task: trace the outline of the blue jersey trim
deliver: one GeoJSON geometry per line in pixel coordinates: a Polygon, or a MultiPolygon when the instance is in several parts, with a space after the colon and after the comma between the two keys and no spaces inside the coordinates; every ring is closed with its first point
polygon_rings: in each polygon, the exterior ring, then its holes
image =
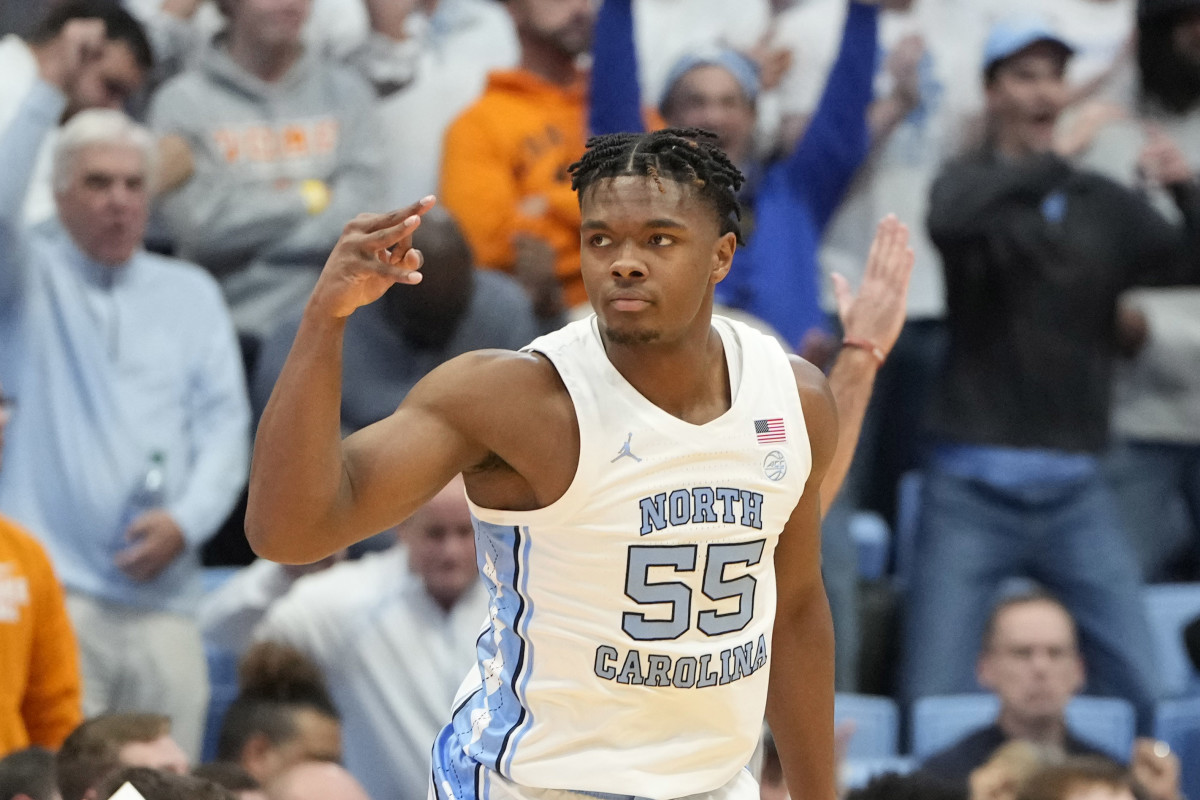
{"type": "Polygon", "coordinates": [[[522,540],[519,532],[515,548],[519,555],[522,568],[519,592],[522,598],[524,613],[517,623],[519,629],[518,634],[525,645],[525,661],[523,675],[518,669],[517,676],[520,686],[514,687],[524,712],[524,726],[518,720],[518,732],[513,740],[509,754],[507,768],[511,772],[512,759],[521,741],[534,725],[534,719],[528,703],[528,684],[533,671],[534,652],[529,633],[529,627],[535,611],[532,597],[529,591],[530,574],[529,559],[531,539],[527,525],[523,530],[524,536],[522,540]]]}
{"type": "Polygon", "coordinates": [[[490,621],[476,641],[480,685],[455,707],[450,723],[434,745],[434,775],[447,800],[460,800],[456,795],[473,791],[475,764],[483,765],[483,776],[491,769],[508,778],[518,744],[534,722],[525,702],[533,660],[528,638],[533,607],[528,597],[530,544],[529,528],[490,524],[474,518],[479,567],[490,595],[490,621]]]}
{"type": "Polygon", "coordinates": [[[522,576],[527,580],[527,570],[522,571],[521,536],[522,532],[520,526],[514,526],[512,551],[513,563],[513,574],[511,588],[516,592],[519,602],[512,629],[520,641],[521,645],[516,666],[512,673],[510,687],[521,708],[518,718],[506,734],[498,751],[494,769],[506,777],[511,777],[507,769],[511,767],[512,754],[515,750],[514,733],[524,724],[528,713],[522,698],[522,693],[518,686],[522,671],[526,664],[527,641],[522,634],[522,623],[524,622],[527,630],[528,622],[524,617],[527,607],[524,593],[520,587],[522,576]],[[502,765],[507,755],[507,767],[502,765]],[[514,747],[510,750],[511,743],[514,747]]]}
{"type": "Polygon", "coordinates": [[[451,716],[452,719],[458,715],[465,707],[469,705],[474,698],[483,690],[483,686],[471,692],[462,702],[453,709],[451,716]]]}

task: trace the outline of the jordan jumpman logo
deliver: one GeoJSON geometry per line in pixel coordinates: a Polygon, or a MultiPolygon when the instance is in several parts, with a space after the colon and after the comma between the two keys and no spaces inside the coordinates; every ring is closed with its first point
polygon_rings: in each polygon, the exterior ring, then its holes
{"type": "Polygon", "coordinates": [[[632,437],[632,432],[630,432],[616,457],[613,458],[610,463],[614,463],[622,457],[628,457],[639,463],[642,459],[632,453],[630,445],[632,437]]]}

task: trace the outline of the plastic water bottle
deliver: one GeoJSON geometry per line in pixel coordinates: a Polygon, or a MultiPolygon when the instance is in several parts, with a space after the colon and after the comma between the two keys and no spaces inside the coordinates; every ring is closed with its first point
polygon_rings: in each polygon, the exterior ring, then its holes
{"type": "Polygon", "coordinates": [[[118,538],[117,550],[124,549],[128,544],[125,538],[129,526],[144,512],[163,507],[166,501],[166,492],[165,453],[156,450],[150,453],[146,469],[138,485],[129,497],[118,538]]]}

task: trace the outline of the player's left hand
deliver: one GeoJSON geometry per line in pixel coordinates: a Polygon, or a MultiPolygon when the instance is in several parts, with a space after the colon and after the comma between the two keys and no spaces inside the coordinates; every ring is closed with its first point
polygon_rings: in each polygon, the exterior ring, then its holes
{"type": "Polygon", "coordinates": [[[114,559],[116,566],[132,579],[139,582],[148,581],[158,576],[185,548],[186,542],[182,530],[165,509],[151,509],[133,520],[125,534],[129,546],[117,553],[114,559]]]}
{"type": "Polygon", "coordinates": [[[846,278],[837,272],[832,275],[839,319],[846,337],[874,344],[885,357],[890,352],[900,333],[906,317],[906,298],[915,257],[910,245],[908,228],[890,213],[879,224],[869,252],[863,281],[857,294],[852,291],[846,278]]]}

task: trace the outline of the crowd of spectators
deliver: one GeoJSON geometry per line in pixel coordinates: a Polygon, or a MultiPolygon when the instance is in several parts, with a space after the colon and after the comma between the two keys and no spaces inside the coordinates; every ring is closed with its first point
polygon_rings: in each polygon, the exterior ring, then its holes
{"type": "MultiPolygon", "coordinates": [[[[462,482],[455,482],[403,525],[328,561],[299,568],[255,560],[214,589],[205,582],[237,542],[254,424],[269,399],[326,256],[354,215],[439,197],[415,237],[428,266],[419,286],[396,286],[346,321],[341,418],[346,435],[380,421],[437,365],[473,349],[514,349],[586,312],[579,257],[580,212],[568,172],[589,135],[670,127],[708,130],[742,173],[742,245],[716,300],[825,369],[858,449],[844,452],[845,489],[827,496],[821,563],[836,622],[838,690],[880,687],[900,700],[987,689],[1003,702],[997,722],[929,760],[916,778],[869,785],[862,794],[1077,798],[1090,787],[1178,800],[1179,768],[1141,741],[1123,770],[1104,763],[1062,721],[1066,702],[1080,691],[1129,699],[1146,734],[1164,691],[1140,593],[1147,584],[1200,580],[1200,77],[1200,0],[48,0],[0,5],[0,612],[0,757],[0,798],[106,798],[128,782],[146,797],[423,798],[431,744],[469,667],[485,605],[462,482]],[[916,258],[899,339],[857,339],[845,313],[864,280],[877,221],[889,213],[907,224],[916,258]],[[863,656],[869,649],[852,528],[869,511],[896,530],[914,516],[909,575],[889,583],[888,637],[900,643],[895,669],[863,656]],[[243,658],[237,700],[212,715],[206,648],[243,658]],[[1046,649],[1047,708],[1032,708],[1013,663],[1046,649]],[[916,514],[896,504],[903,475],[920,477],[916,514]],[[1012,578],[1033,580],[1037,590],[1005,598],[1012,578]]],[[[763,796],[778,796],[767,740],[763,796]]]]}

